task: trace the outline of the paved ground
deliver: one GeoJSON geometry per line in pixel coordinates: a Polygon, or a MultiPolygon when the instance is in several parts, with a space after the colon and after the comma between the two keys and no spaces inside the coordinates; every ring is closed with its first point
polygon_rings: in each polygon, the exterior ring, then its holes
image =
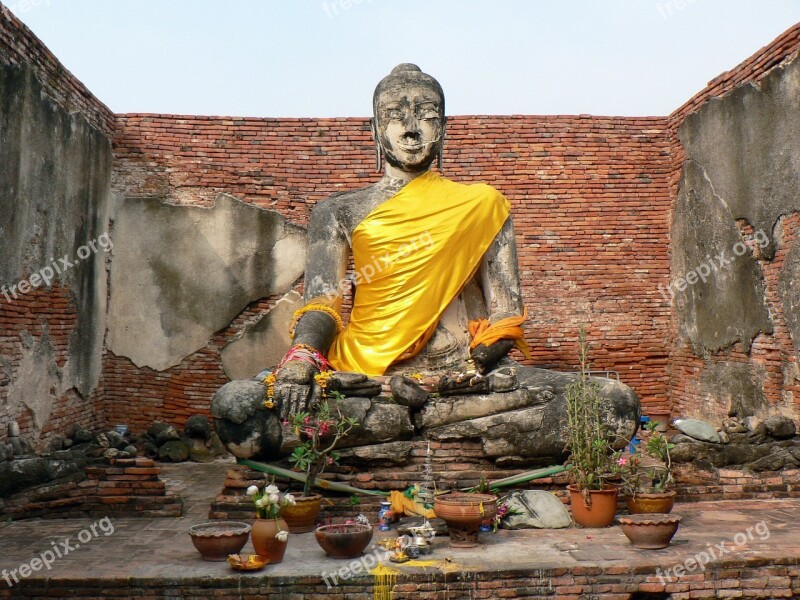
{"type": "MultiPolygon", "coordinates": [[[[600,530],[568,529],[481,534],[484,544],[476,549],[452,550],[445,539],[436,539],[432,557],[438,561],[425,569],[477,571],[521,568],[528,569],[616,565],[653,572],[657,567],[663,571],[689,559],[715,556],[770,559],[794,557],[800,561],[800,500],[734,501],[678,504],[673,512],[683,516],[683,522],[671,546],[666,550],[644,551],[632,548],[618,526],[600,530]]],[[[233,574],[226,563],[211,563],[200,560],[187,534],[188,526],[205,521],[209,504],[220,490],[229,462],[188,464],[165,467],[164,472],[170,488],[185,499],[185,517],[174,519],[115,518],[104,523],[96,519],[30,520],[0,524],[0,572],[3,576],[58,546],[62,549],[66,540],[75,548],[53,563],[50,570],[43,569],[31,574],[29,578],[77,578],[224,577],[233,574]],[[78,542],[82,531],[84,539],[86,543],[78,542]],[[96,535],[90,533],[94,522],[96,535]]],[[[317,576],[337,570],[348,563],[327,558],[310,534],[292,535],[283,564],[269,566],[261,575],[289,576],[317,576]]],[[[422,567],[408,563],[398,567],[403,571],[422,567]]],[[[375,541],[385,533],[376,531],[375,541]]],[[[0,577],[0,590],[7,585],[0,577]]]]}

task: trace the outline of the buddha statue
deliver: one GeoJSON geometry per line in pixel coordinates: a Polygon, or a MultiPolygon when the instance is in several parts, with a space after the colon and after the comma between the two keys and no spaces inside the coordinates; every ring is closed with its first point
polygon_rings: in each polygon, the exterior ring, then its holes
{"type": "MultiPolygon", "coordinates": [[[[398,64],[374,91],[372,129],[381,179],[368,187],[333,195],[314,206],[310,217],[303,307],[294,314],[292,347],[278,366],[250,381],[231,381],[216,394],[211,408],[220,437],[237,457],[270,459],[280,455],[281,420],[317,404],[326,390],[317,376],[322,372],[334,372],[334,383],[347,397],[340,409],[360,419],[361,432],[343,441],[348,445],[374,444],[416,436],[446,440],[464,437],[482,439],[487,457],[553,458],[563,453],[565,420],[564,391],[574,376],[520,365],[507,356],[514,346],[528,354],[521,325],[526,318],[518,270],[516,243],[509,202],[493,187],[480,183],[470,185],[454,182],[430,169],[437,160],[440,168],[445,135],[445,96],[438,81],[413,64],[398,64]],[[353,281],[352,307],[346,327],[340,314],[347,281],[353,281]],[[347,268],[351,258],[355,269],[348,278],[347,268]],[[430,390],[439,391],[442,397],[431,399],[430,390]]],[[[631,389],[616,381],[601,381],[621,437],[633,437],[638,421],[640,403],[631,389]]]]}

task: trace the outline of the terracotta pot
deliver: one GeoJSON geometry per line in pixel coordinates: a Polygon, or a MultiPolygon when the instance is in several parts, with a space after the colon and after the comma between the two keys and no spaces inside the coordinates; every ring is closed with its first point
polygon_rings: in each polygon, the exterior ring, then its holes
{"type": "Polygon", "coordinates": [[[620,527],[633,546],[642,549],[659,549],[666,548],[677,531],[681,519],[680,515],[649,513],[619,517],[620,527]]]}
{"type": "Polygon", "coordinates": [[[627,508],[631,514],[657,513],[661,513],[665,514],[670,513],[673,507],[676,494],[674,490],[657,493],[638,493],[633,496],[626,499],[627,508]]]}
{"type": "Polygon", "coordinates": [[[618,488],[613,486],[608,486],[601,490],[588,490],[590,499],[588,505],[580,491],[575,485],[568,485],[573,518],[576,523],[585,527],[595,528],[608,527],[613,523],[616,513],[617,504],[618,488]]]}
{"type": "Polygon", "coordinates": [[[306,497],[296,491],[292,493],[296,500],[295,504],[284,507],[281,513],[281,517],[285,520],[291,533],[304,533],[314,530],[317,517],[321,509],[321,505],[322,495],[316,494],[306,497]]]}
{"type": "Polygon", "coordinates": [[[349,559],[359,557],[373,538],[373,530],[371,526],[362,524],[333,524],[316,528],[315,533],[316,540],[328,556],[335,558],[349,559]]]}
{"type": "Polygon", "coordinates": [[[193,526],[188,530],[195,547],[200,553],[203,560],[212,561],[225,561],[230,554],[237,554],[244,547],[250,534],[251,526],[246,523],[230,521],[212,521],[193,526]]]}
{"type": "Polygon", "coordinates": [[[270,564],[282,562],[288,541],[281,542],[275,536],[280,531],[290,531],[284,519],[280,517],[276,519],[256,519],[253,523],[251,537],[256,554],[266,559],[270,564]]]}
{"type": "Polygon", "coordinates": [[[459,493],[455,492],[436,497],[434,501],[434,511],[436,515],[447,523],[452,547],[473,547],[478,545],[478,533],[481,522],[485,519],[494,518],[497,512],[497,497],[488,494],[466,493],[459,493]]]}

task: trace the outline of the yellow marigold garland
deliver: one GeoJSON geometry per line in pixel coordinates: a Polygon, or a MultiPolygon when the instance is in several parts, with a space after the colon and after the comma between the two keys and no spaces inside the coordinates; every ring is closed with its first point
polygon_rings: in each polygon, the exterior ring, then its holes
{"type": "Polygon", "coordinates": [[[296,325],[300,319],[305,313],[313,311],[320,311],[326,313],[334,319],[337,327],[337,333],[342,331],[343,327],[343,322],[341,317],[337,311],[331,307],[320,304],[309,304],[295,311],[293,315],[289,333],[291,339],[294,339],[296,325]]]}
{"type": "Polygon", "coordinates": [[[313,376],[317,384],[321,389],[323,398],[327,397],[327,390],[329,383],[330,378],[334,372],[330,370],[324,370],[313,376]]]}
{"type": "Polygon", "coordinates": [[[274,386],[276,381],[276,377],[274,373],[270,373],[264,378],[264,382],[266,386],[266,399],[264,405],[267,409],[272,409],[275,407],[274,396],[274,386]]]}

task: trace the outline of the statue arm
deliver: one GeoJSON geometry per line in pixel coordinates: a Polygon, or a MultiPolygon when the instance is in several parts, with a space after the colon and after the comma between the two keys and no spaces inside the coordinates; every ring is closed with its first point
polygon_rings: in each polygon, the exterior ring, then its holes
{"type": "MultiPolygon", "coordinates": [[[[481,281],[490,322],[494,323],[508,317],[522,315],[524,308],[518,266],[518,260],[515,235],[512,221],[510,215],[484,256],[480,270],[481,281]]],[[[513,340],[500,340],[490,346],[479,345],[472,352],[472,357],[481,373],[489,371],[514,347],[513,340]]]]}
{"type": "MultiPolygon", "coordinates": [[[[308,233],[308,251],[305,275],[305,302],[318,301],[337,310],[341,303],[341,283],[345,277],[349,253],[349,245],[329,202],[323,202],[312,210],[308,233]]],[[[320,370],[305,360],[288,360],[276,374],[275,398],[281,418],[286,418],[290,415],[305,410],[319,398],[321,390],[315,385],[314,377],[320,370]]],[[[337,323],[331,315],[321,311],[309,311],[302,315],[295,327],[294,346],[302,344],[313,348],[322,354],[326,354],[337,332],[337,323]]]]}
{"type": "MultiPolygon", "coordinates": [[[[338,310],[341,304],[342,286],[345,277],[350,250],[348,242],[336,216],[335,208],[329,200],[314,207],[311,214],[308,235],[308,251],[305,274],[305,288],[304,299],[306,303],[319,301],[338,310]]],[[[319,311],[312,311],[304,314],[296,325],[295,332],[295,343],[310,345],[322,353],[326,353],[336,334],[336,321],[327,313],[319,311]]]]}

